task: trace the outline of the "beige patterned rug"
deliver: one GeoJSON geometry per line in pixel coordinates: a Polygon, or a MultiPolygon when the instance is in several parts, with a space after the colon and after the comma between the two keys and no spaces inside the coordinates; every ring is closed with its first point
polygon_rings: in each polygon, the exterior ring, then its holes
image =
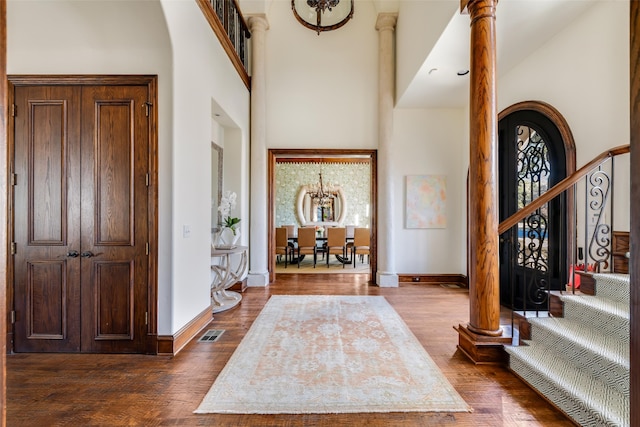
{"type": "Polygon", "coordinates": [[[195,413],[275,414],[385,412],[464,412],[472,410],[450,384],[400,317],[382,296],[272,296],[212,386],[195,413]]]}

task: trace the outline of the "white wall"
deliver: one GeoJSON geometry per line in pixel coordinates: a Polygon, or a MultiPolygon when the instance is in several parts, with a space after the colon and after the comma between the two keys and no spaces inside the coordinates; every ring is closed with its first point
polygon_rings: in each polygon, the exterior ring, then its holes
{"type": "Polygon", "coordinates": [[[279,0],[272,2],[268,17],[270,28],[266,33],[266,142],[268,148],[375,148],[377,144],[377,102],[378,32],[374,29],[377,17],[371,1],[356,1],[354,19],[338,30],[318,34],[297,22],[291,10],[291,2],[279,0]]]}
{"type": "Polygon", "coordinates": [[[427,1],[415,0],[399,0],[398,19],[396,33],[396,89],[397,99],[401,98],[420,69],[436,43],[456,12],[459,11],[460,2],[448,0],[431,0],[427,1]]]}
{"type": "MultiPolygon", "coordinates": [[[[212,99],[222,108],[225,115],[241,136],[235,138],[246,154],[249,116],[248,92],[217,41],[196,3],[192,0],[154,1],[27,1],[9,0],[7,7],[7,73],[12,74],[149,74],[158,76],[159,245],[158,250],[158,334],[163,335],[175,333],[209,304],[210,268],[210,158],[212,99]],[[191,238],[182,237],[182,225],[191,226],[191,238]]],[[[247,207],[248,194],[239,195],[247,207]]],[[[246,174],[246,164],[236,166],[246,174]]]]}
{"type": "Polygon", "coordinates": [[[248,194],[243,187],[241,173],[246,177],[249,127],[249,93],[216,38],[195,1],[187,0],[161,0],[173,48],[173,103],[165,107],[171,109],[174,119],[172,159],[173,216],[171,226],[173,235],[171,311],[173,315],[170,325],[163,324],[159,333],[174,333],[210,305],[210,226],[211,165],[210,160],[211,141],[214,137],[211,122],[217,112],[225,128],[224,145],[225,175],[222,190],[233,189],[239,194],[239,217],[246,213],[248,194]],[[191,229],[190,237],[184,237],[183,230],[186,225],[191,229]],[[238,171],[230,176],[226,170],[238,171]]]}
{"type": "Polygon", "coordinates": [[[465,238],[466,234],[464,198],[460,199],[460,194],[466,194],[466,175],[459,173],[464,167],[465,159],[461,154],[464,150],[463,128],[462,124],[466,118],[464,110],[460,109],[427,110],[417,109],[395,110],[393,142],[397,164],[392,165],[393,175],[393,185],[396,203],[394,217],[399,220],[394,224],[385,224],[380,226],[391,227],[396,236],[394,248],[391,253],[395,254],[397,271],[401,274],[466,274],[465,238]],[[447,220],[446,229],[405,229],[406,175],[445,175],[447,195],[446,206],[447,220]]]}

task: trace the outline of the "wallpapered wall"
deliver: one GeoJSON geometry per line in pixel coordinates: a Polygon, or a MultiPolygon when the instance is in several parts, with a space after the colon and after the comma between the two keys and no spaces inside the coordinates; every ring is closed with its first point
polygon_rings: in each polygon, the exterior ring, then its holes
{"type": "Polygon", "coordinates": [[[365,163],[276,163],[275,172],[275,186],[276,190],[275,201],[276,210],[275,215],[275,226],[294,224],[300,226],[296,216],[296,197],[301,186],[318,182],[320,171],[323,176],[323,182],[341,186],[344,192],[348,207],[344,225],[355,225],[369,227],[370,215],[370,202],[371,178],[370,165],[365,163]]]}

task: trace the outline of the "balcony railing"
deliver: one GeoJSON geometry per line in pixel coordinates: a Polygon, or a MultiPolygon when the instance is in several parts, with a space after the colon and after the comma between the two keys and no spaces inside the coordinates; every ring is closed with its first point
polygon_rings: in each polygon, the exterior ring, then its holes
{"type": "Polygon", "coordinates": [[[249,67],[249,45],[248,41],[250,34],[248,27],[235,0],[196,0],[213,30],[247,88],[250,90],[250,79],[248,71],[249,67]]]}

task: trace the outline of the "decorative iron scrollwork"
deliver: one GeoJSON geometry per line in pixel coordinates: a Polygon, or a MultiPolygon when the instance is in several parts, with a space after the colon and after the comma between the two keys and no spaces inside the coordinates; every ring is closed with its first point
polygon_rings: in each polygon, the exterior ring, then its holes
{"type": "Polygon", "coordinates": [[[587,218],[595,218],[593,233],[589,236],[588,255],[590,259],[596,266],[596,271],[605,270],[609,269],[609,260],[611,256],[611,244],[612,234],[611,225],[604,223],[604,213],[608,201],[611,188],[611,177],[601,166],[587,177],[588,205],[587,218]]]}

